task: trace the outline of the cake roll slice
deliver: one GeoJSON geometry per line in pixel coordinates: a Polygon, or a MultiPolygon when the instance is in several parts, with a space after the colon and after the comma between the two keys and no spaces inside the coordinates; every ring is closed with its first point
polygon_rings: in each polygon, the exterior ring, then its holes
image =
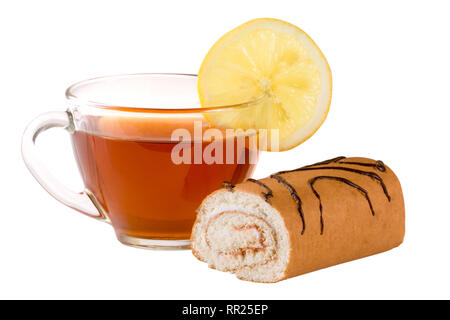
{"type": "Polygon", "coordinates": [[[239,279],[258,282],[275,282],[309,272],[386,251],[400,245],[403,240],[405,229],[404,201],[399,181],[391,169],[382,162],[364,158],[339,157],[296,169],[279,172],[260,180],[250,179],[236,186],[225,182],[223,188],[209,195],[200,205],[191,236],[193,254],[200,260],[206,262],[211,268],[234,273],[239,279]]]}

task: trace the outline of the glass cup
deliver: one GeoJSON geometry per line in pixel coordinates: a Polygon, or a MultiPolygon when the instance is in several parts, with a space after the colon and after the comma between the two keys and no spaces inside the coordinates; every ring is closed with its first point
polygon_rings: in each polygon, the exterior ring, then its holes
{"type": "Polygon", "coordinates": [[[120,242],[127,245],[145,248],[188,248],[191,229],[196,216],[196,209],[204,197],[221,186],[224,182],[239,183],[251,176],[255,168],[258,155],[254,132],[235,132],[227,128],[215,128],[210,120],[237,108],[250,108],[254,102],[242,103],[230,106],[201,108],[198,99],[196,75],[176,74],[130,74],[95,78],[76,83],[66,90],[68,110],[44,113],[32,121],[25,131],[22,143],[22,154],[27,167],[43,188],[62,203],[88,216],[112,225],[120,242]],[[81,193],[69,189],[52,175],[40,160],[35,142],[40,133],[54,127],[64,128],[71,136],[74,153],[85,187],[81,193]]]}

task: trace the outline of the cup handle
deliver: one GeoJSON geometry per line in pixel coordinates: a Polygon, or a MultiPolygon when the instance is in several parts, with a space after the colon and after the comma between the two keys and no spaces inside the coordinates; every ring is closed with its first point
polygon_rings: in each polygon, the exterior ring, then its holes
{"type": "Polygon", "coordinates": [[[33,120],[26,128],[22,139],[22,156],[27,167],[34,177],[47,192],[60,202],[94,219],[109,223],[111,223],[102,210],[97,208],[95,204],[96,200],[86,192],[75,192],[71,190],[58,181],[48,170],[41,161],[39,155],[35,142],[40,133],[44,132],[48,129],[57,127],[66,129],[69,132],[73,132],[74,127],[71,114],[69,112],[58,111],[54,112],[48,112],[40,115],[33,120]]]}

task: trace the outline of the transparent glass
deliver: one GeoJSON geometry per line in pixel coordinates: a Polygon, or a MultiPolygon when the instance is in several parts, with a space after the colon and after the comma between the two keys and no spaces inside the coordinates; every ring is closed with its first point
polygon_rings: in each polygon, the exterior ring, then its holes
{"type": "Polygon", "coordinates": [[[206,195],[222,186],[223,182],[239,183],[251,176],[255,168],[258,157],[257,147],[252,141],[253,133],[230,134],[226,128],[213,128],[211,120],[221,112],[250,107],[256,102],[247,102],[229,106],[201,108],[198,100],[196,75],[176,74],[130,74],[89,79],[75,84],[67,89],[66,94],[68,105],[67,110],[42,114],[32,121],[25,131],[22,144],[22,152],[25,163],[34,177],[51,195],[64,204],[91,217],[111,224],[119,240],[127,245],[145,248],[189,248],[191,230],[196,214],[195,210],[206,195]],[[82,192],[72,191],[52,175],[39,158],[39,153],[35,145],[36,138],[42,131],[56,127],[64,128],[71,136],[74,153],[85,187],[82,192]]]}

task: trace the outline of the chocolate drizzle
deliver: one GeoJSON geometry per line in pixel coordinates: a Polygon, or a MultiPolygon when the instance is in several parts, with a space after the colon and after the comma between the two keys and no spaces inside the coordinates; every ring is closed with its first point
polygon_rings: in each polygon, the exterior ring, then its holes
{"type": "Polygon", "coordinates": [[[373,167],[380,171],[381,172],[385,172],[386,170],[386,168],[384,164],[381,160],[377,160],[376,163],[365,163],[359,162],[345,161],[341,161],[338,163],[347,164],[359,165],[362,166],[373,167]]]}
{"type": "Polygon", "coordinates": [[[265,192],[261,192],[261,193],[263,197],[266,202],[270,202],[268,200],[273,197],[273,195],[272,191],[267,185],[262,182],[261,181],[250,178],[248,178],[247,181],[254,183],[262,187],[267,191],[265,192]]]}
{"type": "MultiPolygon", "coordinates": [[[[304,233],[305,225],[300,199],[296,191],[281,175],[292,172],[314,170],[336,170],[345,171],[367,176],[379,182],[388,201],[391,201],[391,197],[383,180],[377,173],[370,171],[365,171],[350,167],[331,165],[329,164],[342,164],[355,165],[374,168],[381,172],[385,172],[386,168],[383,162],[379,160],[374,163],[370,163],[351,161],[343,161],[347,157],[342,156],[308,165],[297,169],[285,171],[281,171],[271,176],[287,187],[295,201],[296,201],[302,218],[303,226],[302,234],[304,233]]],[[[363,194],[369,205],[372,216],[375,216],[375,212],[367,190],[366,190],[357,184],[347,179],[336,176],[321,175],[311,178],[308,183],[313,193],[319,201],[320,219],[321,229],[320,234],[322,235],[324,231],[323,206],[320,195],[314,187],[314,183],[319,180],[325,180],[323,179],[338,181],[354,188],[363,194]]]]}
{"type": "Polygon", "coordinates": [[[373,167],[380,171],[381,172],[385,172],[386,170],[385,164],[380,160],[378,160],[374,163],[355,162],[351,161],[340,161],[347,158],[344,156],[340,156],[335,158],[334,158],[320,162],[302,167],[302,168],[306,168],[320,165],[324,165],[332,163],[349,164],[358,165],[362,166],[373,167]]]}
{"type": "Polygon", "coordinates": [[[279,175],[275,174],[274,174],[269,177],[276,180],[288,189],[292,198],[293,198],[297,205],[297,209],[299,213],[300,217],[302,221],[302,229],[301,234],[303,235],[305,231],[306,228],[304,216],[302,208],[302,202],[296,191],[294,187],[287,182],[284,178],[279,175]]]}
{"type": "MultiPolygon", "coordinates": [[[[391,201],[391,198],[384,183],[384,182],[380,176],[373,172],[368,171],[364,171],[356,169],[344,167],[330,166],[326,167],[304,167],[288,171],[282,171],[277,173],[277,174],[281,174],[299,171],[318,170],[338,170],[351,172],[356,173],[370,177],[373,179],[377,180],[380,184],[382,188],[384,193],[389,201],[391,201]]],[[[355,164],[357,163],[353,163],[351,164],[355,164]]],[[[375,166],[375,164],[372,165],[375,166]]]]}
{"type": "MultiPolygon", "coordinates": [[[[363,166],[364,167],[371,167],[381,172],[386,172],[386,167],[383,162],[379,160],[374,163],[359,162],[353,161],[343,161],[347,157],[341,156],[296,169],[279,172],[271,175],[270,178],[274,179],[285,187],[289,191],[292,198],[296,203],[298,212],[302,222],[302,229],[301,234],[303,235],[306,229],[306,224],[302,206],[302,202],[300,197],[295,189],[285,178],[280,175],[298,171],[321,170],[337,170],[350,172],[369,177],[379,183],[388,201],[391,201],[391,197],[383,180],[377,173],[370,171],[365,171],[357,169],[353,167],[332,165],[334,164],[363,166]]],[[[319,175],[308,180],[308,185],[319,202],[320,220],[320,234],[323,235],[324,231],[323,206],[320,195],[314,186],[315,182],[322,180],[334,180],[345,184],[359,191],[366,199],[370,208],[371,215],[375,217],[375,212],[367,190],[355,183],[345,178],[331,175],[319,175]]],[[[273,197],[273,192],[267,185],[260,181],[251,178],[246,180],[264,188],[266,192],[260,192],[266,202],[273,197]]],[[[229,191],[233,191],[236,186],[229,182],[224,182],[223,185],[229,191]]]]}
{"type": "Polygon", "coordinates": [[[235,185],[230,182],[226,181],[225,180],[222,184],[222,187],[227,189],[228,191],[232,192],[234,190],[235,186],[235,185]]]}
{"type": "Polygon", "coordinates": [[[318,176],[309,180],[308,183],[317,199],[319,200],[320,219],[321,225],[321,235],[323,234],[324,226],[323,220],[322,209],[323,209],[321,199],[319,194],[314,187],[314,183],[319,180],[326,179],[338,181],[346,184],[362,192],[366,199],[369,205],[372,215],[372,216],[376,216],[371,202],[367,191],[363,188],[347,179],[339,177],[331,176],[318,176]]]}

